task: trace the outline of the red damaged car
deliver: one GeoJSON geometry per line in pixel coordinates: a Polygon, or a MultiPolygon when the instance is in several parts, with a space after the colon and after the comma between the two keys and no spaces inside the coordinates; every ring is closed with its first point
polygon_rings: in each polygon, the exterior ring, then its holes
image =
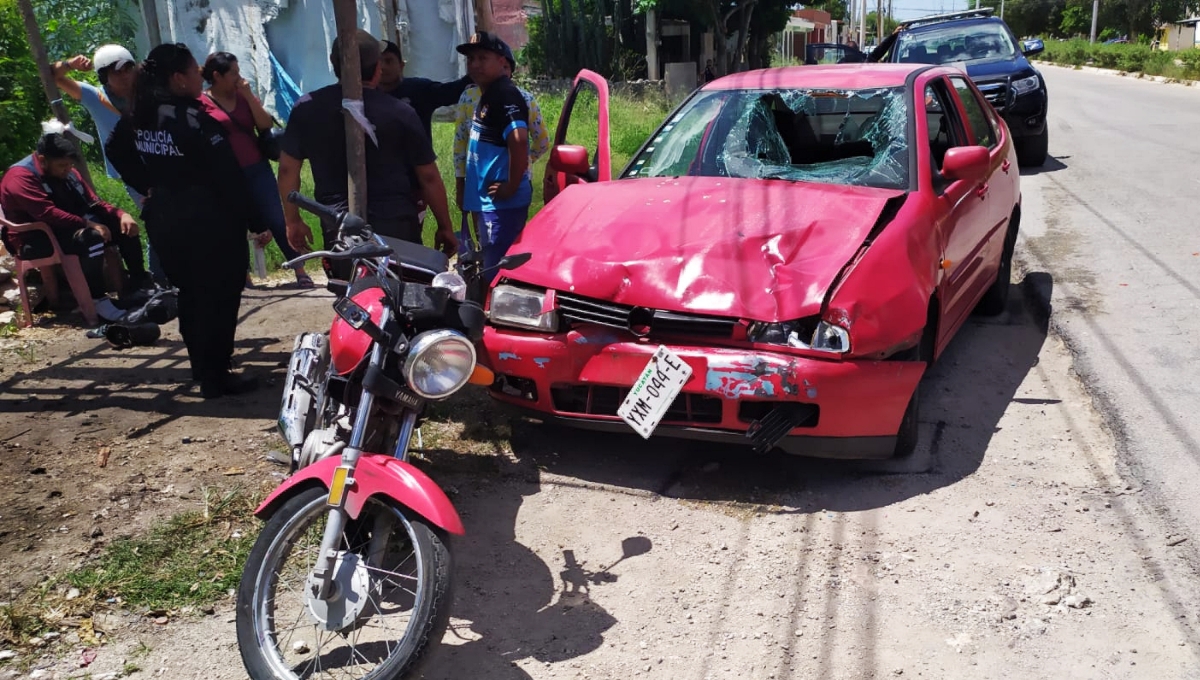
{"type": "Polygon", "coordinates": [[[578,427],[703,439],[821,457],[884,458],[909,455],[917,443],[918,381],[972,311],[999,313],[1006,304],[1020,212],[1019,174],[1008,129],[964,73],[946,66],[867,64],[768,69],[724,77],[694,92],[644,145],[617,179],[609,181],[608,83],[590,71],[579,74],[560,121],[547,178],[549,204],[532,219],[510,253],[534,253],[521,269],[501,273],[489,297],[486,354],[496,376],[494,397],[578,427]],[[597,96],[600,125],[598,149],[566,144],[572,111],[586,88],[597,96]]]}

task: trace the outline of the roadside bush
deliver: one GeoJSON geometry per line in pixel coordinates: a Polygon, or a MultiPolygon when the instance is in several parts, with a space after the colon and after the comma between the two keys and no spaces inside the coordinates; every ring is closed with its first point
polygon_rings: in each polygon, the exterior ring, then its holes
{"type": "Polygon", "coordinates": [[[1151,75],[1158,75],[1182,79],[1200,79],[1200,49],[1177,51],[1156,50],[1145,44],[1091,44],[1087,41],[1079,39],[1065,42],[1048,42],[1040,59],[1065,66],[1077,66],[1090,63],[1098,67],[1151,75]]]}

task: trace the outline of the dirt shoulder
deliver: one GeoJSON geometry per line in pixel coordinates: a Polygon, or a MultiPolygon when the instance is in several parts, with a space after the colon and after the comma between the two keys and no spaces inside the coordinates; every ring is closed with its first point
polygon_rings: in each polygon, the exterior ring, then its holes
{"type": "MultiPolygon", "coordinates": [[[[1193,547],[1177,543],[1116,472],[1114,446],[1071,372],[1069,354],[1021,304],[1015,290],[1013,310],[999,321],[969,321],[923,387],[923,443],[935,456],[934,472],[918,475],[872,475],[840,463],[755,455],[743,450],[562,430],[508,417],[477,394],[464,395],[427,426],[424,468],[451,492],[469,533],[456,543],[454,624],[426,669],[426,678],[882,678],[1194,678],[1200,676],[1194,575],[1183,556],[1193,547]]],[[[278,387],[229,402],[203,402],[180,385],[183,351],[172,328],[161,346],[122,354],[81,339],[82,332],[34,331],[0,345],[0,440],[6,441],[0,468],[13,483],[0,490],[0,538],[6,582],[20,587],[81,562],[112,537],[202,503],[203,488],[269,482],[277,470],[260,459],[272,439],[278,387]],[[107,467],[95,467],[100,446],[112,449],[107,467]],[[24,342],[34,343],[28,360],[12,352],[24,342]],[[97,523],[104,536],[85,537],[97,523]]],[[[87,668],[80,668],[81,645],[58,645],[26,658],[47,677],[118,674],[207,679],[242,677],[229,602],[209,614],[179,615],[159,624],[137,612],[108,611],[94,618],[113,632],[87,668]]],[[[238,340],[244,365],[278,378],[296,332],[326,324],[330,299],[323,294],[276,290],[248,294],[238,340]]]]}

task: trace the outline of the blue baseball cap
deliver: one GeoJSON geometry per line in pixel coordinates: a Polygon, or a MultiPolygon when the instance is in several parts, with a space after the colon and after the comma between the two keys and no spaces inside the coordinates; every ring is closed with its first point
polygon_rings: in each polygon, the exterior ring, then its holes
{"type": "Polygon", "coordinates": [[[507,60],[514,71],[516,70],[515,58],[511,49],[504,41],[494,34],[484,31],[480,31],[473,34],[468,42],[459,45],[455,48],[459,53],[465,55],[477,50],[486,50],[498,54],[507,60]]]}

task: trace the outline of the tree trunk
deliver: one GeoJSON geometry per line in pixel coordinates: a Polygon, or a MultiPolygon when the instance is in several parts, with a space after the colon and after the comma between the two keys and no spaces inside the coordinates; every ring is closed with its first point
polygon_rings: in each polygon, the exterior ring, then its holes
{"type": "Polygon", "coordinates": [[[737,45],[734,55],[733,64],[733,69],[739,72],[747,69],[744,60],[748,39],[750,20],[758,0],[750,0],[750,2],[744,4],[741,10],[742,16],[737,45]]]}

